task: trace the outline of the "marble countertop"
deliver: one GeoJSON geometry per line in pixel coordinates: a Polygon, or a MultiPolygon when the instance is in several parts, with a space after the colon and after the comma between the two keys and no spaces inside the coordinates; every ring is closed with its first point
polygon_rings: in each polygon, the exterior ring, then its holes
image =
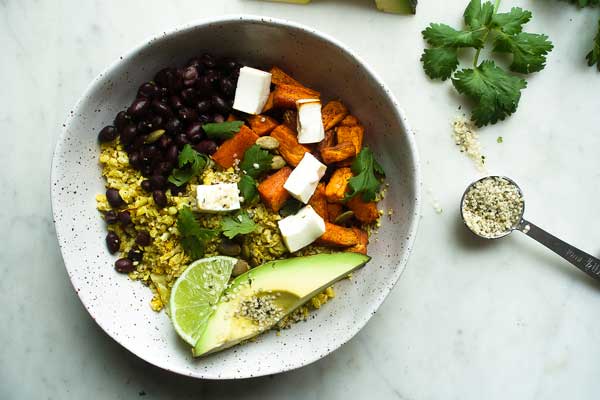
{"type": "MultiPolygon", "coordinates": [[[[600,347],[600,286],[547,250],[518,233],[495,243],[475,240],[460,223],[457,203],[466,185],[481,175],[453,143],[450,124],[461,102],[448,83],[429,82],[418,60],[424,46],[419,33],[429,22],[459,23],[466,0],[422,1],[416,17],[386,15],[376,11],[369,0],[317,0],[309,7],[246,0],[192,1],[51,1],[5,1],[0,1],[0,33],[2,92],[0,97],[1,165],[0,258],[0,300],[4,308],[0,314],[0,399],[53,399],[86,398],[102,399],[161,398],[338,399],[348,398],[405,399],[598,399],[600,347]],[[250,13],[286,18],[316,27],[348,44],[378,72],[397,95],[416,133],[424,174],[424,202],[420,232],[407,268],[392,294],[364,330],[342,348],[317,363],[286,374],[236,382],[198,381],[164,372],[130,354],[102,332],[84,310],[70,284],[59,253],[50,211],[49,182],[51,155],[64,118],[91,79],[116,58],[152,34],[195,19],[229,13],[250,13]],[[444,210],[439,214],[434,208],[436,202],[444,210]]],[[[513,177],[527,194],[527,218],[593,254],[600,255],[598,200],[600,196],[600,74],[583,63],[597,23],[598,10],[579,11],[562,2],[525,0],[510,2],[535,12],[528,30],[548,33],[555,45],[546,69],[530,78],[517,113],[505,122],[480,130],[489,171],[513,177]]]]}

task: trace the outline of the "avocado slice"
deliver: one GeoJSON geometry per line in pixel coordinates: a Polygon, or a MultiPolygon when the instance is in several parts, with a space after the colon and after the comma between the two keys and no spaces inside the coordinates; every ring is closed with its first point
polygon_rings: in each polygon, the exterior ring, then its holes
{"type": "Polygon", "coordinates": [[[412,14],[416,14],[417,4],[418,0],[375,0],[377,8],[382,11],[390,13],[405,14],[411,13],[412,14]]]}
{"type": "Polygon", "coordinates": [[[257,335],[271,328],[286,315],[290,313],[335,282],[345,277],[368,262],[371,257],[357,253],[342,252],[292,258],[269,262],[255,268],[236,278],[225,291],[208,322],[205,330],[193,349],[193,355],[197,357],[228,348],[257,335]]]}

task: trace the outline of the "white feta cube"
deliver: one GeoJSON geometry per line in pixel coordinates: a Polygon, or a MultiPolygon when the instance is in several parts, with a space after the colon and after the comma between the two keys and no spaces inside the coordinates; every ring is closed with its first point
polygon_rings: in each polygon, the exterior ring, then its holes
{"type": "Polygon", "coordinates": [[[286,217],[278,222],[279,228],[284,242],[289,251],[294,252],[312,243],[325,233],[325,222],[315,211],[310,205],[301,209],[297,214],[286,217]]]}
{"type": "Polygon", "coordinates": [[[267,100],[270,93],[271,73],[248,67],[241,67],[235,93],[233,109],[241,111],[250,114],[259,114],[262,110],[267,100]]]}
{"type": "Polygon", "coordinates": [[[311,154],[307,152],[304,155],[301,161],[291,173],[284,184],[284,188],[295,198],[303,203],[307,204],[314,192],[320,180],[324,175],[327,167],[318,160],[311,154]]]}
{"type": "Polygon", "coordinates": [[[196,189],[197,205],[198,210],[209,213],[218,213],[227,212],[240,209],[240,196],[238,187],[236,183],[220,183],[212,185],[198,185],[196,189]]]}
{"type": "Polygon", "coordinates": [[[322,121],[321,104],[319,99],[301,99],[296,101],[297,111],[297,122],[298,142],[304,144],[321,142],[325,137],[324,127],[322,121]]]}

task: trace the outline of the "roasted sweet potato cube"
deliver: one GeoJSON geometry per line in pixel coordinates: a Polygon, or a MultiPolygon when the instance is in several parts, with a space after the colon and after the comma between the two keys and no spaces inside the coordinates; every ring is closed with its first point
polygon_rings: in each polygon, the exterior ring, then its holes
{"type": "Polygon", "coordinates": [[[355,147],[355,155],[358,155],[362,148],[364,133],[364,127],[359,125],[350,127],[344,126],[339,126],[336,130],[336,134],[338,143],[347,142],[351,142],[355,147]]]}
{"type": "Polygon", "coordinates": [[[224,168],[229,168],[233,166],[236,160],[241,160],[243,157],[246,150],[254,144],[259,137],[249,128],[244,124],[240,129],[240,131],[231,138],[222,143],[217,150],[212,156],[213,160],[219,165],[224,168]]]}
{"type": "Polygon", "coordinates": [[[325,189],[327,201],[331,203],[340,203],[345,197],[348,185],[348,181],[353,175],[353,174],[350,168],[344,167],[346,168],[340,168],[335,171],[331,177],[325,189]]]}
{"type": "Polygon", "coordinates": [[[268,111],[272,109],[274,106],[274,93],[272,90],[269,95],[265,104],[263,107],[262,111],[263,113],[268,111]]]}
{"type": "Polygon", "coordinates": [[[347,109],[341,102],[337,101],[331,101],[322,108],[322,118],[325,131],[334,128],[339,122],[341,122],[348,113],[347,109]]]}
{"type": "Polygon", "coordinates": [[[279,68],[274,66],[270,69],[271,77],[271,83],[275,85],[279,85],[283,84],[295,86],[304,87],[302,84],[294,79],[279,68]]]}
{"type": "Polygon", "coordinates": [[[290,198],[290,195],[286,189],[284,189],[284,184],[292,171],[291,167],[285,166],[261,182],[258,186],[258,191],[263,202],[269,208],[274,212],[278,212],[286,201],[290,198]]]}
{"type": "Polygon", "coordinates": [[[274,91],[273,104],[274,108],[296,108],[296,101],[302,99],[318,99],[320,96],[319,92],[303,87],[284,84],[280,85],[277,85],[274,91]]]}
{"type": "Polygon", "coordinates": [[[253,115],[249,116],[247,120],[250,127],[258,136],[263,136],[268,134],[277,127],[278,123],[274,118],[268,116],[262,115],[253,115]]]}
{"type": "Polygon", "coordinates": [[[345,251],[358,253],[366,255],[367,254],[368,236],[367,232],[361,229],[357,228],[352,228],[356,235],[358,239],[358,243],[355,245],[346,249],[345,251]]]}
{"type": "Polygon", "coordinates": [[[324,234],[318,239],[318,243],[322,245],[336,247],[346,247],[353,246],[358,244],[358,238],[356,232],[352,228],[348,228],[333,224],[329,222],[325,222],[326,230],[324,234]]]}
{"type": "Polygon", "coordinates": [[[325,221],[329,220],[328,215],[327,199],[325,193],[325,184],[321,182],[318,185],[310,199],[308,204],[312,206],[316,213],[322,217],[325,221]]]}
{"type": "Polygon", "coordinates": [[[233,114],[229,114],[226,120],[228,122],[230,122],[238,120],[236,116],[233,114]]]}
{"type": "Polygon", "coordinates": [[[278,149],[280,154],[285,160],[289,164],[296,167],[302,159],[305,153],[310,152],[310,148],[298,143],[297,137],[294,132],[284,125],[280,125],[272,131],[270,136],[276,139],[279,143],[279,147],[278,149]]]}
{"type": "Polygon", "coordinates": [[[331,203],[327,202],[327,208],[328,218],[330,222],[334,222],[337,217],[342,214],[343,210],[343,206],[339,203],[331,203]]]}
{"type": "Polygon", "coordinates": [[[377,206],[376,202],[367,202],[363,201],[360,194],[358,194],[348,201],[346,204],[350,210],[354,212],[355,218],[362,223],[369,224],[374,222],[378,219],[380,215],[377,206]]]}
{"type": "Polygon", "coordinates": [[[335,145],[336,141],[336,136],[335,131],[333,129],[325,131],[325,136],[323,140],[317,144],[316,148],[320,154],[321,150],[327,147],[332,147],[335,145]]]}
{"type": "Polygon", "coordinates": [[[334,146],[330,147],[326,147],[322,148],[320,152],[323,160],[325,164],[330,164],[338,162],[355,156],[355,147],[353,143],[349,142],[341,142],[334,146]]]}
{"type": "Polygon", "coordinates": [[[283,124],[287,126],[290,130],[297,134],[297,110],[293,110],[289,109],[291,110],[285,110],[282,117],[283,119],[283,124]]]}
{"type": "Polygon", "coordinates": [[[341,122],[340,120],[339,126],[355,126],[360,124],[359,120],[354,116],[352,115],[347,115],[341,122]]]}

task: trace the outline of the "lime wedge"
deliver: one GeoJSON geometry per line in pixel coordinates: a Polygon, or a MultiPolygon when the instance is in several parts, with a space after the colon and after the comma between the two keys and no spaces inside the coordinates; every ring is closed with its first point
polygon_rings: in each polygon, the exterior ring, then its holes
{"type": "Polygon", "coordinates": [[[209,258],[201,259],[192,263],[176,281],[172,289],[169,303],[172,322],[176,331],[182,339],[193,346],[204,331],[206,324],[221,296],[231,275],[232,269],[238,260],[232,257],[216,256],[209,258]]]}

